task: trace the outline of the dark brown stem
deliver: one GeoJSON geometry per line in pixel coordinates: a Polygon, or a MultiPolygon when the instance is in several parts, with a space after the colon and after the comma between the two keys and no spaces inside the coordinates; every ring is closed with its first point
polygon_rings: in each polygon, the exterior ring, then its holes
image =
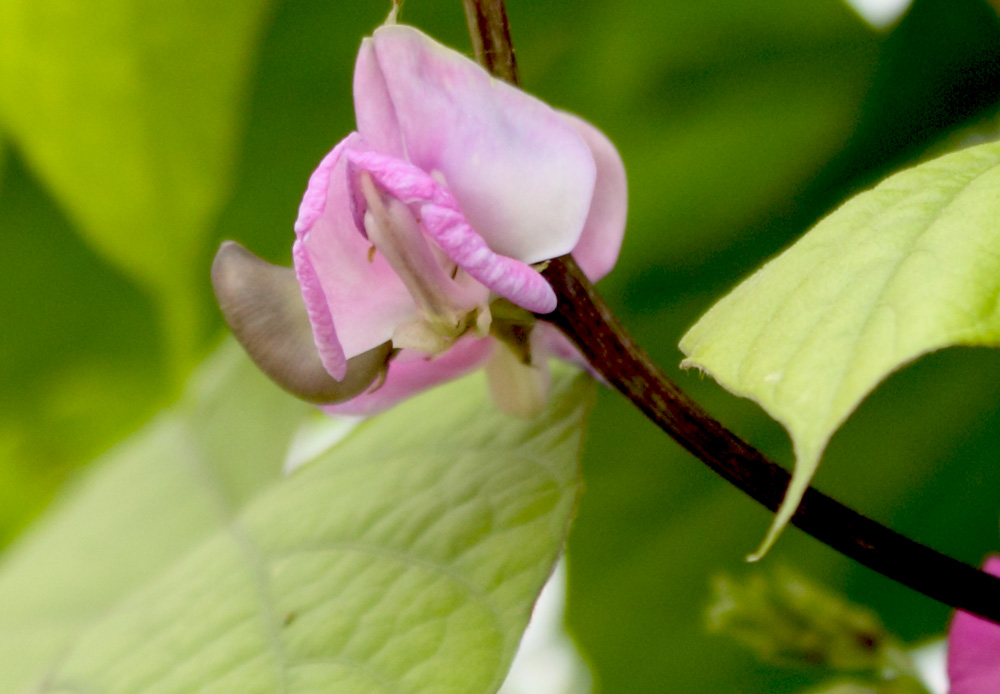
{"type": "MultiPolygon", "coordinates": [[[[789,473],[720,424],[680,390],[629,336],[569,255],[552,261],[544,273],[560,299],[555,313],[541,317],[560,328],[576,345],[597,371],[650,419],[708,467],[772,511],[778,509],[790,479],[789,473]]],[[[934,599],[1000,622],[1000,580],[911,540],[858,513],[810,487],[791,523],[834,549],[876,571],[934,599]]]]}
{"type": "Polygon", "coordinates": [[[471,39],[477,60],[494,76],[514,84],[520,84],[514,52],[510,36],[504,0],[463,0],[471,39]]]}
{"type": "MultiPolygon", "coordinates": [[[[711,469],[773,512],[779,507],[791,475],[719,423],[680,390],[630,337],[570,255],[552,260],[544,272],[559,299],[555,313],[537,317],[552,323],[568,336],[597,371],[658,426],[711,469]]],[[[864,516],[810,487],[790,523],[832,548],[874,570],[935,600],[980,615],[1000,624],[1000,579],[992,576],[909,539],[864,516]]],[[[518,85],[503,0],[464,0],[477,58],[493,75],[518,85]],[[495,56],[510,56],[508,62],[494,62],[495,56]]]]}

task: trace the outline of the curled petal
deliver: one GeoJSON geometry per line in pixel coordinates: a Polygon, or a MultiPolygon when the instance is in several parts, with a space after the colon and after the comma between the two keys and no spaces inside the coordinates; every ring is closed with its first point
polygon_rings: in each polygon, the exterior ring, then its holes
{"type": "Polygon", "coordinates": [[[457,327],[462,322],[462,316],[485,300],[487,292],[482,287],[465,289],[448,276],[435,251],[428,242],[412,213],[405,203],[381,191],[376,185],[368,172],[363,172],[358,183],[368,207],[364,218],[369,239],[397,274],[410,293],[417,306],[426,316],[457,327]]]}
{"type": "Polygon", "coordinates": [[[437,357],[431,358],[424,354],[405,350],[390,362],[388,372],[383,383],[370,392],[342,404],[324,407],[324,411],[330,414],[371,415],[389,408],[407,398],[430,387],[455,379],[481,366],[489,357],[493,344],[491,338],[479,339],[468,336],[456,342],[448,351],[437,357]]]}
{"type": "Polygon", "coordinates": [[[303,288],[303,296],[313,322],[314,338],[328,369],[336,379],[338,372],[335,343],[339,344],[346,360],[390,340],[396,325],[417,318],[417,307],[405,286],[383,257],[369,255],[371,245],[358,230],[354,213],[359,205],[348,185],[346,151],[366,148],[364,141],[355,133],[337,146],[325,159],[310,181],[296,225],[298,238],[292,255],[303,288]]]}
{"type": "Polygon", "coordinates": [[[312,331],[314,343],[323,366],[334,379],[341,380],[346,376],[347,359],[337,335],[332,316],[319,279],[309,259],[308,252],[301,240],[294,241],[292,254],[295,273],[305,305],[312,331]]]}
{"type": "Polygon", "coordinates": [[[475,279],[495,293],[530,311],[547,314],[556,308],[556,296],[547,281],[530,266],[517,260],[494,253],[483,238],[469,225],[448,189],[423,171],[412,164],[371,152],[349,152],[348,158],[352,165],[369,172],[380,187],[399,200],[413,203],[418,206],[422,227],[450,259],[475,279]]]}
{"type": "MultiPolygon", "coordinates": [[[[949,628],[948,644],[948,672],[951,683],[949,694],[981,694],[1000,692],[1000,627],[990,621],[963,611],[957,611],[949,628]]],[[[1000,556],[993,556],[986,561],[984,569],[993,576],[1000,576],[1000,556]]]]}
{"type": "Polygon", "coordinates": [[[423,204],[429,200],[457,206],[453,197],[446,188],[436,181],[427,173],[409,162],[395,157],[372,151],[353,151],[346,153],[349,164],[349,175],[352,180],[352,185],[357,185],[359,171],[368,171],[382,189],[388,192],[402,202],[423,204]]]}
{"type": "Polygon", "coordinates": [[[624,165],[617,150],[604,134],[587,122],[571,114],[563,113],[564,117],[582,137],[589,147],[596,164],[596,181],[588,215],[581,237],[572,254],[587,277],[592,281],[597,281],[607,275],[616,264],[625,232],[627,212],[627,184],[624,165]]]}
{"type": "Polygon", "coordinates": [[[331,175],[331,171],[340,159],[344,150],[353,141],[350,135],[342,141],[322,159],[320,163],[311,175],[298,210],[298,215],[294,224],[295,236],[299,238],[310,229],[322,215],[326,208],[331,175]]]}
{"type": "Polygon", "coordinates": [[[550,313],[556,308],[557,299],[553,289],[538,271],[522,262],[496,254],[466,221],[459,211],[430,203],[422,208],[423,225],[429,234],[452,260],[472,277],[498,295],[530,311],[538,313],[550,313]]]}
{"type": "Polygon", "coordinates": [[[472,228],[499,254],[531,264],[570,252],[577,245],[589,208],[597,170],[589,148],[566,119],[544,103],[507,84],[494,79],[472,61],[410,27],[391,25],[379,28],[371,40],[386,90],[356,94],[359,131],[365,139],[375,120],[371,112],[382,105],[382,94],[389,94],[407,158],[425,172],[440,172],[472,228]]]}

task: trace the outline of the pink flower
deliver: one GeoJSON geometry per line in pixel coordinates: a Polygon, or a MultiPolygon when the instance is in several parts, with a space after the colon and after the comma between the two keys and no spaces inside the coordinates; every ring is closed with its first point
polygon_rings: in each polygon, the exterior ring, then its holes
{"type": "MultiPolygon", "coordinates": [[[[600,279],[614,266],[622,241],[626,209],[625,173],[617,151],[596,128],[493,78],[472,61],[410,27],[390,23],[362,42],[355,68],[354,91],[357,131],[348,135],[322,161],[310,179],[296,220],[293,260],[324,378],[295,372],[289,380],[279,357],[284,339],[238,336],[253,356],[252,342],[267,343],[261,366],[279,381],[305,381],[305,397],[328,404],[329,412],[366,414],[381,410],[418,391],[486,364],[496,399],[508,410],[527,413],[544,401],[547,355],[576,358],[570,344],[550,326],[535,322],[533,315],[554,311],[557,297],[540,273],[542,262],[571,252],[591,279],[600,279]],[[364,384],[340,393],[333,384],[347,380],[364,384]],[[331,376],[321,389],[310,385],[331,376]]],[[[222,249],[235,259],[228,264],[221,250],[213,275],[224,313],[249,316],[241,322],[257,326],[273,301],[236,299],[228,287],[248,270],[237,270],[236,251],[222,249]]]]}
{"type": "MultiPolygon", "coordinates": [[[[990,621],[963,611],[957,611],[949,628],[948,644],[948,672],[951,686],[948,694],[994,694],[1000,691],[1000,626],[990,621]]],[[[983,570],[995,576],[1000,576],[1000,556],[993,556],[986,560],[983,570]]]]}

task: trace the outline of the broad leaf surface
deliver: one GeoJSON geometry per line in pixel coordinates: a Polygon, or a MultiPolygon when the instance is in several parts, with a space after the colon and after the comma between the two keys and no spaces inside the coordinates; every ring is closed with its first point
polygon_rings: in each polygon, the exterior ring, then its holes
{"type": "Polygon", "coordinates": [[[298,423],[309,408],[290,398],[284,397],[230,346],[197,372],[192,389],[172,411],[164,413],[94,463],[94,471],[65,493],[55,507],[5,553],[0,575],[0,691],[18,692],[34,682],[55,663],[58,655],[81,637],[87,626],[112,609],[121,598],[160,574],[196,543],[228,523],[252,495],[280,478],[280,460],[298,423]]]}
{"type": "Polygon", "coordinates": [[[760,551],[765,552],[794,512],[833,433],[867,395],[887,374],[927,352],[954,345],[995,345],[1000,339],[1000,225],[1000,144],[991,143],[948,155],[892,176],[877,187],[852,199],[720,301],[684,337],[680,346],[688,357],[683,364],[703,369],[736,395],[752,398],[790,431],[796,456],[795,474],[779,513],[760,551]]]}
{"type": "Polygon", "coordinates": [[[225,196],[252,52],[267,0],[209,2],[162,0],[104,0],[99,3],[66,3],[55,0],[10,0],[0,4],[0,115],[10,136],[70,212],[82,232],[98,250],[156,292],[168,314],[168,337],[185,350],[193,341],[195,292],[201,247],[225,196]]]}
{"type": "Polygon", "coordinates": [[[264,381],[230,346],[199,374],[184,403],[120,446],[38,528],[8,553],[0,578],[0,690],[14,692],[149,692],[233,691],[246,692],[494,692],[500,685],[536,598],[561,549],[577,497],[580,432],[593,387],[563,371],[556,379],[553,406],[539,419],[527,422],[504,417],[489,403],[481,375],[438,389],[361,426],[353,435],[289,477],[279,474],[285,448],[305,408],[264,381]]]}

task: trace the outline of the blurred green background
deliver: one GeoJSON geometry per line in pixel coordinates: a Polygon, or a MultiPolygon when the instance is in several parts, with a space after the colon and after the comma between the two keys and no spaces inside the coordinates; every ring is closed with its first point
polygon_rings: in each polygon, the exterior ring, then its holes
{"type": "MultiPolygon", "coordinates": [[[[289,263],[292,221],[308,175],[325,152],[353,127],[350,81],[356,47],[389,10],[386,2],[108,0],[92,3],[45,0],[0,0],[0,544],[7,545],[79,466],[132,431],[175,397],[186,374],[223,334],[208,282],[208,266],[220,239],[235,238],[271,261],[289,263]]],[[[971,0],[916,0],[901,22],[881,32],[868,26],[841,0],[708,0],[704,2],[612,3],[590,0],[510,0],[508,9],[525,89],[600,126],[620,148],[630,179],[630,222],[619,266],[601,288],[642,345],[674,373],[680,356],[675,343],[700,314],[751,270],[786,246],[839,202],[909,162],[995,135],[1000,94],[1000,20],[988,2],[971,0]]],[[[705,470],[612,393],[603,393],[588,435],[584,467],[587,488],[571,540],[568,621],[604,692],[792,692],[823,674],[767,667],[737,645],[702,628],[712,576],[723,570],[739,575],[767,527],[769,515],[705,470]]],[[[816,479],[819,488],[912,537],[974,564],[999,541],[1000,355],[988,350],[951,350],[922,360],[886,381],[836,436],[816,479]]],[[[913,641],[943,631],[948,612],[790,530],[766,562],[786,562],[879,612],[892,629],[913,641]]],[[[675,373],[680,383],[724,422],[783,462],[792,460],[786,435],[753,405],[737,400],[698,375],[675,373]]],[[[459,0],[408,0],[402,18],[462,51],[470,47],[459,0]]]]}

